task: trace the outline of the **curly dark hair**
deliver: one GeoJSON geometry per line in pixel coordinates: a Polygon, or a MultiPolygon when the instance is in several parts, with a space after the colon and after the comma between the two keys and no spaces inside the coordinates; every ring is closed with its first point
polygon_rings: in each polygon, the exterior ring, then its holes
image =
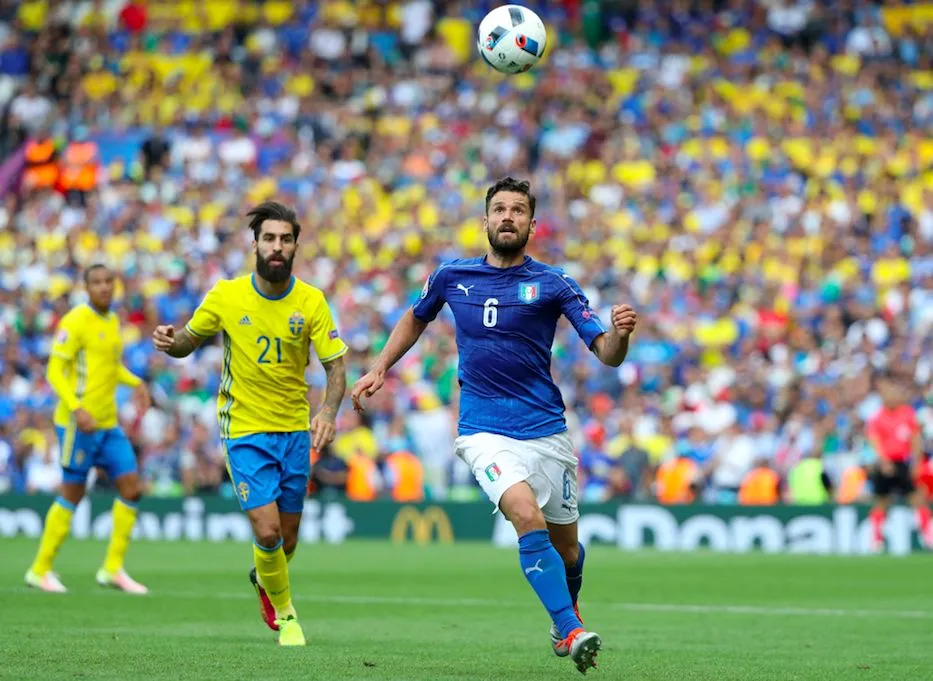
{"type": "Polygon", "coordinates": [[[491,201],[496,194],[503,191],[513,192],[523,194],[528,198],[531,217],[535,215],[536,198],[530,189],[530,183],[525,180],[520,180],[510,177],[504,177],[491,186],[487,192],[485,202],[485,208],[487,215],[491,201]]]}
{"type": "Polygon", "coordinates": [[[250,217],[249,228],[253,231],[254,239],[258,241],[263,223],[267,220],[275,220],[289,223],[291,225],[294,238],[296,242],[301,231],[301,227],[298,221],[296,212],[292,209],[280,203],[273,201],[268,201],[260,204],[255,207],[247,213],[247,217],[250,217]]]}

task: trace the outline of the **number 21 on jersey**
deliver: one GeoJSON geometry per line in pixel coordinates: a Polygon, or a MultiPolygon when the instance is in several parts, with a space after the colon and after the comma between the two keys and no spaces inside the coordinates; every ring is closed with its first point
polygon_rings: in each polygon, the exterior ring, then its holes
{"type": "Polygon", "coordinates": [[[272,360],[267,357],[274,342],[275,347],[276,363],[282,363],[282,355],[281,338],[277,337],[272,339],[265,335],[257,337],[257,343],[260,347],[260,354],[257,361],[260,364],[271,364],[272,360]]]}

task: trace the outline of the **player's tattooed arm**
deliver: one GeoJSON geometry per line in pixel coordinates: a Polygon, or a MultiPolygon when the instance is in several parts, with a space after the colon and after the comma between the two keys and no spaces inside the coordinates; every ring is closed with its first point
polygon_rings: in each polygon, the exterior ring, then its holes
{"type": "Polygon", "coordinates": [[[171,325],[160,325],[153,331],[153,343],[156,349],[175,358],[185,358],[200,346],[204,339],[192,334],[185,328],[177,330],[171,325]]]}
{"type": "Polygon", "coordinates": [[[335,417],[346,392],[347,385],[346,370],[344,357],[340,357],[324,364],[326,375],[326,388],[324,404],[322,409],[322,413],[326,413],[335,417]]]}
{"type": "Polygon", "coordinates": [[[311,422],[311,431],[313,435],[312,445],[317,451],[334,440],[336,432],[336,416],[346,391],[346,370],[344,358],[340,357],[324,364],[326,375],[326,389],[324,403],[321,409],[311,422]]]}

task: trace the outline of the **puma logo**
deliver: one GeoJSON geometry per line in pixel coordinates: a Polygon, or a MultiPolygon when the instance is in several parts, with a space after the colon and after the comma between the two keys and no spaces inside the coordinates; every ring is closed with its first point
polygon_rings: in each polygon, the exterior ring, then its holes
{"type": "Polygon", "coordinates": [[[530,575],[531,573],[536,571],[543,573],[544,571],[540,566],[541,559],[539,559],[534,566],[525,569],[524,572],[526,575],[530,575]]]}
{"type": "Polygon", "coordinates": [[[469,294],[469,290],[476,286],[474,285],[470,285],[472,286],[467,287],[462,284],[458,283],[457,285],[456,283],[456,288],[463,291],[468,298],[469,294]]]}

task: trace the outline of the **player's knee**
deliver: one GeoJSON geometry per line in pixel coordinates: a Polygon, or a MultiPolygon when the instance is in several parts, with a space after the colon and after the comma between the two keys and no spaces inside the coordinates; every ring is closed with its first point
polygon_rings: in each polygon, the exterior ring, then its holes
{"type": "Polygon", "coordinates": [[[124,493],[120,493],[120,497],[126,501],[135,505],[142,499],[142,488],[138,481],[134,485],[129,487],[124,493]]]}
{"type": "Polygon", "coordinates": [[[256,528],[255,533],[255,541],[260,547],[272,550],[282,542],[282,538],[280,530],[277,526],[264,527],[256,528]]]}
{"type": "Polygon", "coordinates": [[[526,495],[513,495],[505,504],[501,504],[501,510],[513,525],[520,536],[529,532],[546,528],[546,524],[542,513],[532,492],[526,495]]]}
{"type": "Polygon", "coordinates": [[[552,537],[552,542],[560,555],[565,565],[565,566],[572,567],[576,565],[579,559],[579,542],[567,543],[554,543],[552,537]]]}
{"type": "Polygon", "coordinates": [[[138,503],[142,496],[142,486],[138,475],[131,473],[118,477],[115,482],[118,495],[124,500],[130,503],[134,504],[138,503]]]}
{"type": "Polygon", "coordinates": [[[298,541],[296,536],[283,536],[283,549],[285,553],[290,555],[296,550],[298,541]]]}
{"type": "Polygon", "coordinates": [[[65,482],[60,487],[60,496],[73,505],[76,506],[82,501],[85,494],[85,483],[71,483],[65,482]]]}

